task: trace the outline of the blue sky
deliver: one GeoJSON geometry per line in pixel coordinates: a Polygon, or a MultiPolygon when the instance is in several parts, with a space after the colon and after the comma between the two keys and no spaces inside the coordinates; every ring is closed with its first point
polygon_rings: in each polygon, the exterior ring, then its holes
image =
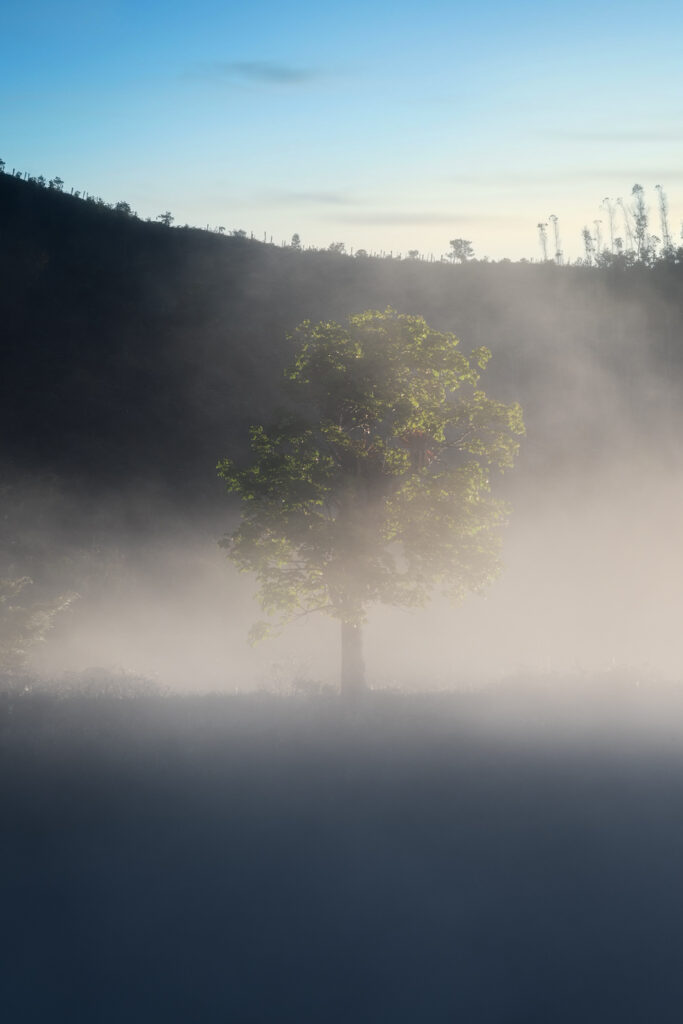
{"type": "Polygon", "coordinates": [[[564,250],[570,258],[582,254],[581,228],[607,216],[599,207],[604,196],[628,198],[635,181],[646,187],[654,231],[658,231],[656,183],[667,190],[672,231],[678,239],[683,213],[683,6],[678,2],[639,3],[429,2],[315,4],[308,2],[225,3],[179,0],[143,2],[57,3],[5,0],[0,16],[0,155],[9,166],[53,177],[112,202],[125,198],[144,217],[170,209],[179,223],[240,228],[279,242],[298,232],[306,245],[344,241],[349,249],[443,254],[453,236],[471,239],[478,255],[540,258],[537,223],[557,214],[564,250]]]}

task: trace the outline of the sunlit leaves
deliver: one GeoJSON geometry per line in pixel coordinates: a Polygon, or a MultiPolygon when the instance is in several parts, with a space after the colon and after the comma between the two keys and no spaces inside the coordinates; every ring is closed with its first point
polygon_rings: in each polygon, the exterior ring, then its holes
{"type": "Polygon", "coordinates": [[[488,470],[512,466],[523,426],[520,408],[491,400],[478,384],[491,353],[483,347],[466,356],[454,335],[432,330],[423,319],[388,310],[351,316],[346,324],[303,322],[293,335],[298,354],[285,379],[292,412],[272,427],[255,426],[251,433],[251,462],[242,468],[225,458],[217,467],[228,488],[243,498],[241,525],[223,542],[240,570],[256,573],[263,610],[286,619],[317,609],[350,622],[362,622],[369,603],[380,602],[409,606],[426,602],[435,586],[454,598],[484,585],[497,570],[500,528],[506,510],[490,496],[488,470]]]}

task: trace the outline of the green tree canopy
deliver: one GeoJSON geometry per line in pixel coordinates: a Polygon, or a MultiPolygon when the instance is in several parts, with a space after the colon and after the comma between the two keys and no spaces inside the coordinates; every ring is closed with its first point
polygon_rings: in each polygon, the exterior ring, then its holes
{"type": "Polygon", "coordinates": [[[407,607],[424,605],[435,589],[455,599],[486,584],[498,570],[499,528],[506,518],[506,507],[491,495],[489,475],[492,468],[504,469],[513,465],[523,427],[521,408],[491,400],[480,387],[480,375],[491,354],[483,347],[466,356],[454,335],[432,330],[422,318],[389,311],[369,311],[349,318],[346,324],[303,322],[295,332],[296,360],[286,374],[290,407],[273,427],[254,426],[251,431],[251,461],[240,467],[227,457],[218,464],[219,476],[243,499],[241,523],[223,542],[240,570],[256,573],[259,599],[266,613],[284,622],[311,611],[322,611],[342,622],[342,689],[363,685],[359,631],[373,602],[407,607]]]}

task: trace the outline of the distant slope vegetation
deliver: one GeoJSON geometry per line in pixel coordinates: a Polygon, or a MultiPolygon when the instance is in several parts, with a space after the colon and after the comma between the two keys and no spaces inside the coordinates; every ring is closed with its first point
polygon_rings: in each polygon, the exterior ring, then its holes
{"type": "Polygon", "coordinates": [[[276,406],[282,369],[290,357],[286,334],[302,319],[338,319],[367,308],[387,308],[422,315],[437,328],[455,331],[466,350],[485,343],[494,353],[485,386],[497,397],[522,401],[529,431],[521,470],[546,473],[572,460],[609,454],[614,445],[674,441],[660,433],[662,410],[675,415],[683,368],[683,267],[674,259],[647,266],[602,269],[508,262],[452,264],[360,257],[276,247],[248,239],[148,222],[0,173],[0,318],[3,339],[0,408],[3,464],[21,473],[47,473],[96,492],[148,485],[184,504],[212,503],[220,492],[213,469],[219,456],[244,449],[248,424],[268,418],[276,406]]]}

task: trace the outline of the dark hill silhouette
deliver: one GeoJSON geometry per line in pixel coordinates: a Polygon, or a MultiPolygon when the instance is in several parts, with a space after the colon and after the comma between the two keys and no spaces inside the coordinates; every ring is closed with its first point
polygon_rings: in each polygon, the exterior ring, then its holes
{"type": "Polygon", "coordinates": [[[221,493],[213,470],[220,455],[243,451],[249,423],[267,419],[277,404],[281,373],[290,356],[286,335],[301,319],[340,319],[355,311],[389,306],[423,316],[438,329],[454,330],[467,349],[486,343],[495,355],[486,378],[487,389],[503,399],[520,399],[525,409],[529,435],[521,469],[547,472],[569,460],[584,459],[624,441],[621,412],[642,441],[667,403],[673,403],[681,370],[682,266],[673,260],[624,268],[557,267],[553,264],[468,262],[462,265],[348,256],[330,252],[276,247],[245,238],[153,223],[0,173],[0,321],[3,335],[0,414],[4,462],[20,472],[55,474],[58,479],[94,492],[148,485],[184,503],[211,502],[221,493]]]}

